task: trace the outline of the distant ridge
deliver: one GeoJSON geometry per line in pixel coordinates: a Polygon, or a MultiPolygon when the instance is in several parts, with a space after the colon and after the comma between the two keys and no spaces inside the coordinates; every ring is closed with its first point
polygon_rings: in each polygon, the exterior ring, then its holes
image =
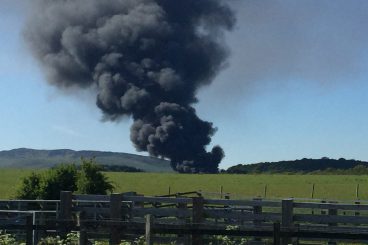
{"type": "Polygon", "coordinates": [[[352,169],[358,166],[368,167],[368,162],[361,161],[352,159],[348,160],[341,158],[337,160],[325,157],[321,159],[310,159],[304,158],[300,160],[287,161],[271,162],[264,162],[253,164],[241,164],[228,168],[226,172],[229,173],[292,173],[309,173],[318,171],[333,170],[347,170],[352,169]]]}
{"type": "Polygon", "coordinates": [[[169,161],[157,158],[125,153],[98,151],[89,151],[85,150],[81,151],[76,151],[68,149],[46,150],[39,150],[24,148],[20,148],[6,151],[0,151],[0,167],[11,168],[48,168],[61,163],[79,163],[81,158],[90,158],[94,157],[98,163],[106,165],[112,165],[133,167],[148,172],[172,172],[169,161]]]}

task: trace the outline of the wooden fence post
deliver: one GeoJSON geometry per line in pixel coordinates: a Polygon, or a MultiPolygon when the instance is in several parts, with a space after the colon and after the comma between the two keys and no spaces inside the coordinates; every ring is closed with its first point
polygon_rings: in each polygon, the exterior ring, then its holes
{"type": "Polygon", "coordinates": [[[359,200],[359,186],[360,188],[359,182],[356,187],[356,199],[359,200]]]}
{"type": "MultiPolygon", "coordinates": [[[[190,236],[188,235],[178,235],[178,242],[183,241],[182,244],[190,244],[190,236]]],[[[177,206],[178,209],[181,210],[186,211],[188,208],[186,203],[178,203],[177,206]]],[[[182,224],[186,224],[190,222],[190,217],[188,221],[188,217],[184,216],[179,216],[178,219],[179,219],[184,223],[182,224]]]]}
{"type": "Polygon", "coordinates": [[[62,191],[60,194],[60,211],[59,215],[61,219],[65,220],[73,218],[72,217],[72,192],[68,191],[62,191]]]}
{"type": "MultiPolygon", "coordinates": [[[[288,229],[293,227],[293,199],[286,199],[282,200],[282,217],[281,226],[284,228],[288,229]]],[[[291,242],[291,238],[287,236],[284,236],[282,239],[282,244],[285,245],[290,244],[291,242]]]]}
{"type": "Polygon", "coordinates": [[[268,186],[269,185],[265,184],[264,189],[264,198],[268,197],[267,196],[267,192],[268,186]]]}
{"type": "Polygon", "coordinates": [[[80,231],[79,241],[79,245],[88,245],[88,238],[87,233],[85,229],[84,229],[80,231]]]}
{"type": "MultiPolygon", "coordinates": [[[[356,197],[357,201],[353,202],[355,203],[353,204],[360,205],[361,202],[358,200],[360,199],[359,196],[359,188],[360,186],[358,182],[356,189],[356,197]]],[[[356,216],[360,216],[360,212],[359,211],[355,211],[354,215],[356,216]]],[[[358,226],[359,226],[359,224],[355,224],[358,226]]]]}
{"type": "Polygon", "coordinates": [[[28,215],[27,217],[26,215],[26,245],[33,245],[33,216],[28,215]]]}
{"type": "MultiPolygon", "coordinates": [[[[38,220],[38,222],[39,225],[46,225],[46,222],[45,213],[38,213],[38,219],[37,218],[36,212],[34,212],[33,215],[33,224],[36,225],[36,220],[38,220]]],[[[38,244],[39,243],[39,239],[45,236],[45,233],[46,229],[42,229],[44,230],[38,230],[33,232],[34,236],[33,234],[34,244],[38,244]]],[[[42,208],[43,210],[43,207],[42,208]]]]}
{"type": "MultiPolygon", "coordinates": [[[[262,214],[262,206],[260,205],[257,205],[253,206],[253,214],[257,216],[258,215],[262,214]]],[[[262,222],[257,218],[259,217],[255,217],[253,224],[256,226],[262,225],[261,224],[262,222]]],[[[254,198],[253,201],[262,201],[262,199],[260,198],[254,198]]],[[[261,239],[259,238],[254,238],[255,241],[261,241],[261,239]]]]}
{"type": "Polygon", "coordinates": [[[85,222],[84,220],[86,219],[84,211],[82,211],[79,215],[79,224],[80,228],[79,241],[79,245],[88,245],[88,237],[86,228],[84,222],[85,222]]]}
{"type": "MultiPolygon", "coordinates": [[[[38,244],[38,240],[41,236],[40,235],[41,232],[38,230],[33,230],[33,235],[32,233],[33,239],[33,244],[38,244]]],[[[36,221],[37,217],[36,212],[33,212],[32,215],[32,224],[35,225],[36,225],[36,221]]],[[[43,218],[39,217],[39,224],[42,225],[43,225],[42,219],[43,218]]]]}
{"type": "MultiPolygon", "coordinates": [[[[356,216],[360,216],[360,212],[359,211],[355,211],[354,215],[356,216]]],[[[355,205],[359,205],[362,203],[359,201],[354,202],[355,205]]]]}
{"type": "MultiPolygon", "coordinates": [[[[339,213],[337,211],[339,210],[330,208],[329,210],[328,208],[328,215],[331,216],[335,216],[339,213]]],[[[337,226],[337,223],[330,223],[327,225],[332,226],[337,226]]],[[[338,203],[336,202],[328,202],[332,204],[338,203]]]]}
{"type": "MultiPolygon", "coordinates": [[[[117,222],[121,221],[122,213],[121,211],[122,207],[122,194],[111,194],[110,199],[110,217],[112,221],[116,221],[117,222]]],[[[121,238],[121,226],[118,224],[114,224],[111,226],[110,237],[110,244],[115,245],[116,245],[120,244],[121,238]]]]}
{"type": "Polygon", "coordinates": [[[277,222],[273,224],[273,245],[280,245],[280,224],[281,223],[277,222]]]}
{"type": "Polygon", "coordinates": [[[153,228],[154,218],[151,214],[147,214],[149,215],[146,215],[146,220],[145,231],[145,235],[146,245],[153,245],[153,234],[152,230],[153,228]]]}
{"type": "MultiPolygon", "coordinates": [[[[312,184],[311,199],[314,199],[315,189],[315,183],[312,184]]],[[[314,209],[312,209],[311,212],[311,214],[314,214],[314,209]]]]}
{"type": "Polygon", "coordinates": [[[73,219],[72,214],[72,192],[68,191],[61,191],[60,194],[60,203],[59,222],[59,226],[61,226],[61,237],[67,236],[65,235],[70,232],[71,227],[73,219]]]}
{"type": "MultiPolygon", "coordinates": [[[[192,199],[193,204],[192,215],[192,223],[195,225],[199,225],[203,222],[204,214],[204,198],[202,197],[195,197],[193,198],[192,199]]],[[[199,234],[192,234],[192,245],[201,245],[203,244],[203,240],[201,235],[199,234]]]]}
{"type": "MultiPolygon", "coordinates": [[[[260,205],[257,205],[253,206],[253,213],[254,215],[258,215],[262,214],[262,206],[260,205]]],[[[254,221],[254,225],[256,226],[261,224],[261,221],[256,219],[254,221]]],[[[260,202],[263,200],[260,198],[254,198],[253,201],[257,201],[260,202]]]]}
{"type": "MultiPolygon", "coordinates": [[[[126,219],[130,221],[132,221],[133,217],[133,211],[135,204],[135,202],[131,202],[128,204],[126,204],[128,209],[126,214],[125,215],[126,219]]],[[[135,192],[124,192],[126,193],[122,193],[122,197],[124,201],[124,197],[136,196],[138,194],[135,192]]]]}
{"type": "MultiPolygon", "coordinates": [[[[331,216],[336,216],[338,214],[338,210],[336,209],[328,209],[328,215],[331,216]]],[[[337,243],[333,240],[329,240],[328,243],[330,245],[336,245],[337,243]]],[[[328,226],[337,226],[337,223],[329,223],[328,226]]],[[[338,203],[336,202],[328,202],[332,204],[334,203],[338,203]]]]}

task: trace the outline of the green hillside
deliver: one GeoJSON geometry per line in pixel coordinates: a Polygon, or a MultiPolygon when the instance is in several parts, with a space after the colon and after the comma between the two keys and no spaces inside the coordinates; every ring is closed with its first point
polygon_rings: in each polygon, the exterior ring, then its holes
{"type": "Polygon", "coordinates": [[[173,172],[168,161],[156,158],[124,153],[93,151],[75,151],[67,149],[53,150],[38,150],[22,148],[6,151],[0,151],[0,167],[7,168],[30,168],[34,169],[43,168],[48,168],[61,163],[79,163],[81,158],[90,158],[94,157],[99,164],[108,165],[124,166],[133,167],[148,172],[173,172]]]}

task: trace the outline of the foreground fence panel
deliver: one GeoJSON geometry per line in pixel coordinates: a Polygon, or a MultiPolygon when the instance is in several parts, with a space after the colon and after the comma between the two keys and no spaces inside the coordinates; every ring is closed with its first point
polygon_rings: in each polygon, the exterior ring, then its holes
{"type": "Polygon", "coordinates": [[[148,245],[158,241],[175,241],[179,244],[208,244],[214,235],[248,237],[254,237],[248,243],[289,244],[296,243],[300,240],[316,239],[328,241],[330,245],[342,241],[354,240],[368,243],[368,205],[361,201],[349,203],[302,201],[292,199],[278,200],[264,200],[260,199],[244,200],[216,199],[206,199],[201,196],[189,197],[181,196],[147,197],[133,193],[114,194],[110,196],[94,195],[74,195],[70,192],[62,192],[59,200],[0,200],[0,229],[14,232],[25,241],[27,245],[36,244],[41,237],[53,235],[64,235],[71,231],[76,231],[80,233],[80,245],[88,244],[89,240],[100,238],[108,239],[111,244],[118,244],[123,239],[133,239],[140,236],[144,236],[148,245]]]}

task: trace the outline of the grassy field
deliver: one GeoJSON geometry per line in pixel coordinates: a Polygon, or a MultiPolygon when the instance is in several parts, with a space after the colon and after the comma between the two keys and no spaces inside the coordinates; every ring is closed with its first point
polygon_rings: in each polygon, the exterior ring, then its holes
{"type": "Polygon", "coordinates": [[[170,185],[172,193],[199,190],[211,193],[219,193],[221,185],[223,190],[232,194],[230,198],[235,198],[264,196],[265,185],[267,185],[267,198],[282,198],[286,197],[307,198],[311,197],[312,188],[313,182],[315,186],[314,198],[324,199],[353,200],[356,196],[356,187],[359,183],[359,195],[361,199],[368,199],[368,176],[353,176],[331,175],[229,175],[225,174],[217,175],[190,175],[168,174],[153,174],[143,173],[135,174],[113,173],[108,173],[109,177],[116,183],[119,191],[134,191],[148,195],[167,194],[170,185]]]}
{"type": "Polygon", "coordinates": [[[8,198],[12,198],[15,194],[17,188],[20,183],[21,179],[25,176],[29,175],[31,172],[30,170],[16,169],[0,169],[0,199],[8,198]]]}
{"type": "MultiPolygon", "coordinates": [[[[368,200],[368,176],[332,175],[229,175],[225,174],[213,175],[160,174],[155,173],[107,173],[108,177],[114,182],[117,188],[116,192],[136,191],[136,192],[147,195],[157,195],[168,194],[170,186],[171,193],[201,190],[208,193],[219,193],[221,185],[225,192],[231,193],[231,198],[239,198],[264,196],[265,185],[267,185],[267,198],[283,198],[287,197],[304,198],[310,198],[313,182],[315,186],[314,198],[320,199],[349,200],[354,200],[356,196],[356,187],[358,183],[360,187],[359,190],[360,199],[368,200]]],[[[16,189],[19,184],[22,177],[29,174],[31,170],[9,169],[0,169],[0,199],[2,199],[14,197],[16,189]]],[[[215,198],[215,194],[207,194],[215,198]]]]}

